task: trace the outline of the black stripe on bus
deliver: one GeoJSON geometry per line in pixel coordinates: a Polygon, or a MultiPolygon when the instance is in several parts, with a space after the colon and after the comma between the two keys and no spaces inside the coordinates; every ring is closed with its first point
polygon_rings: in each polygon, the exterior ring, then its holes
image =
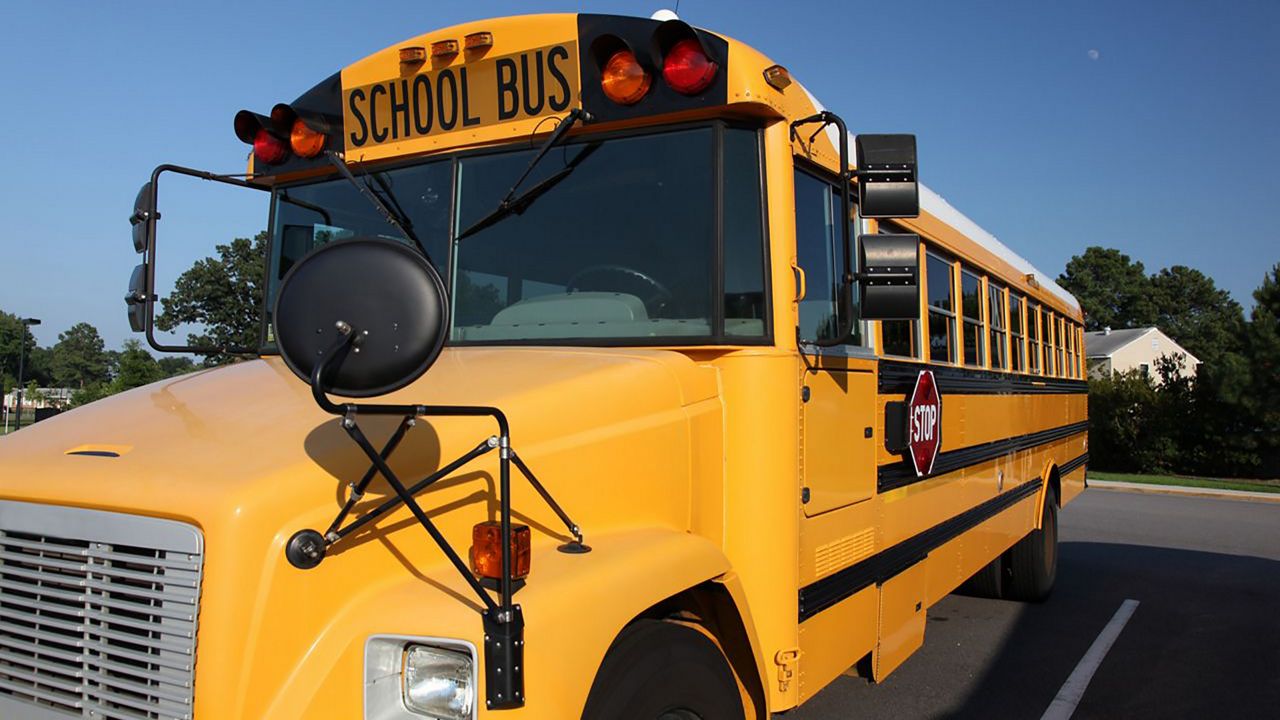
{"type": "Polygon", "coordinates": [[[1085,465],[1089,459],[1089,453],[1085,453],[1080,456],[1063,464],[1059,468],[1060,475],[1066,475],[1085,465]]]}
{"type": "Polygon", "coordinates": [[[879,365],[879,393],[884,394],[910,394],[914,387],[919,371],[927,369],[932,371],[940,393],[973,395],[988,394],[1085,394],[1088,389],[1087,381],[1061,378],[1044,377],[970,369],[948,365],[882,360],[879,365]]]}
{"type": "Polygon", "coordinates": [[[930,552],[1035,493],[1044,485],[1042,478],[1036,478],[980,504],[964,512],[855,564],[801,588],[799,595],[799,620],[802,622],[873,584],[880,585],[899,573],[924,559],[930,552]]]}
{"type": "Polygon", "coordinates": [[[913,463],[908,459],[878,467],[877,490],[882,492],[902,487],[992,460],[1017,451],[1028,449],[1087,431],[1089,422],[1083,421],[1050,429],[944,452],[940,453],[935,460],[932,474],[921,477],[917,477],[913,463]]]}

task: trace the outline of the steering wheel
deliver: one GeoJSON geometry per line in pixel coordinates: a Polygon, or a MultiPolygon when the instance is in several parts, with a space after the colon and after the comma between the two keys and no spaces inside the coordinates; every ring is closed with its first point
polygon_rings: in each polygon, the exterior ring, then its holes
{"type": "MultiPolygon", "coordinates": [[[[587,267],[575,273],[566,283],[566,291],[570,293],[583,290],[579,285],[583,278],[594,275],[607,274],[620,275],[640,281],[651,288],[651,292],[645,297],[640,297],[647,310],[662,311],[674,297],[670,290],[660,282],[649,275],[633,268],[614,264],[602,264],[587,267]]],[[[650,317],[654,316],[656,312],[650,312],[650,317]]]]}

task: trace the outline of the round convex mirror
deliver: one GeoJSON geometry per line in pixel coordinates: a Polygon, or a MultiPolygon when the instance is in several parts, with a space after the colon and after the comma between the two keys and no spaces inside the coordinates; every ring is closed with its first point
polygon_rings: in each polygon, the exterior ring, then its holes
{"type": "Polygon", "coordinates": [[[420,377],[438,357],[446,338],[448,314],[446,291],[437,270],[417,251],[406,245],[382,239],[360,238],[329,243],[304,258],[288,272],[281,285],[274,310],[273,321],[278,349],[289,368],[305,381],[310,382],[312,371],[341,335],[337,327],[342,322],[350,327],[354,343],[335,354],[325,372],[324,389],[334,395],[359,398],[381,395],[400,389],[420,377]]]}

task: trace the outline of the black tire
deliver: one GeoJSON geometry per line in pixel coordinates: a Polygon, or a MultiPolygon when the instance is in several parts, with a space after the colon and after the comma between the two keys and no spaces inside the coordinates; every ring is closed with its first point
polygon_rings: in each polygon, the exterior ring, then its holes
{"type": "Polygon", "coordinates": [[[1057,498],[1053,490],[1049,490],[1045,497],[1040,529],[1032,531],[1009,550],[1009,574],[1004,585],[1007,599],[1040,603],[1048,598],[1053,588],[1056,577],[1058,551],[1057,498]]]}
{"type": "Polygon", "coordinates": [[[583,714],[583,720],[743,720],[744,712],[737,684],[730,666],[718,646],[710,639],[695,629],[679,624],[654,620],[640,620],[626,628],[609,649],[593,684],[583,714]]]}
{"type": "Polygon", "coordinates": [[[990,599],[998,599],[1003,597],[1003,578],[1005,573],[1002,553],[967,580],[956,590],[957,594],[990,599]]]}

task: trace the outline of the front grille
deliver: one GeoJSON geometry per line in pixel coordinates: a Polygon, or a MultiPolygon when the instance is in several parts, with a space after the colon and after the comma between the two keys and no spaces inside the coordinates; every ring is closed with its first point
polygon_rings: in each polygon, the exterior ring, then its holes
{"type": "Polygon", "coordinates": [[[65,718],[96,718],[106,720],[189,720],[192,716],[196,636],[204,540],[197,529],[185,523],[124,514],[5,501],[0,501],[0,719],[61,720],[65,718]]]}

